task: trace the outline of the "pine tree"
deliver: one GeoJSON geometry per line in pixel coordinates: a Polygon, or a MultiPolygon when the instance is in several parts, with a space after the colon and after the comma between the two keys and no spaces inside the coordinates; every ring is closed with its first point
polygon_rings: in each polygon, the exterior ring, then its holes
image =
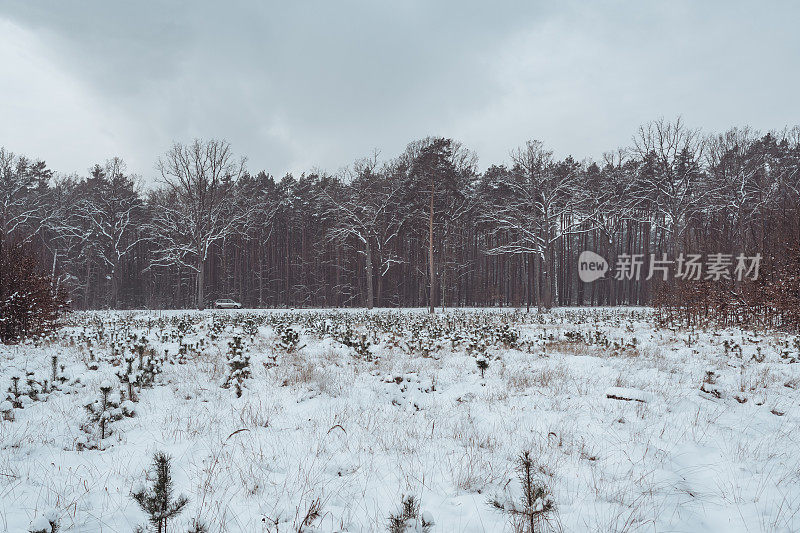
{"type": "Polygon", "coordinates": [[[246,349],[240,336],[234,336],[228,344],[229,348],[228,357],[229,375],[223,387],[228,388],[232,384],[235,388],[237,398],[242,396],[242,385],[245,380],[251,378],[250,360],[250,356],[246,353],[246,349]]]}
{"type": "Polygon", "coordinates": [[[517,461],[517,471],[522,492],[521,497],[517,500],[507,498],[503,500],[496,498],[489,501],[493,507],[508,514],[512,521],[515,531],[521,531],[527,533],[535,533],[540,530],[540,526],[548,523],[551,514],[555,509],[555,504],[548,487],[537,480],[534,471],[534,461],[529,452],[525,451],[519,457],[517,461]]]}
{"type": "Polygon", "coordinates": [[[137,401],[135,393],[135,385],[140,382],[141,371],[134,369],[134,364],[135,358],[133,354],[127,354],[124,358],[125,365],[121,369],[117,370],[116,375],[127,392],[127,399],[131,401],[137,401]]]}
{"type": "MultiPolygon", "coordinates": [[[[108,380],[101,382],[100,389],[100,397],[84,406],[89,415],[90,422],[96,425],[99,430],[99,441],[96,445],[101,448],[103,440],[112,434],[112,430],[110,426],[111,422],[119,420],[125,417],[132,417],[135,413],[134,405],[131,401],[120,402],[120,395],[116,393],[112,394],[112,385],[108,380]]],[[[88,424],[83,427],[84,431],[90,435],[94,433],[93,424],[88,424]]],[[[93,447],[93,443],[85,441],[78,446],[93,447]]]]}
{"type": "Polygon", "coordinates": [[[168,521],[178,516],[188,503],[188,498],[183,495],[173,500],[173,482],[171,472],[171,458],[162,452],[158,452],[154,455],[153,466],[153,472],[155,476],[152,487],[137,489],[131,496],[148,515],[150,523],[157,533],[166,533],[168,521]]]}
{"type": "Polygon", "coordinates": [[[481,374],[481,378],[483,379],[485,374],[485,371],[488,369],[489,365],[487,359],[483,358],[481,359],[477,359],[476,362],[478,368],[481,374]]]}
{"type": "Polygon", "coordinates": [[[420,512],[420,503],[414,495],[403,496],[401,500],[401,508],[398,513],[390,515],[388,522],[388,529],[390,533],[428,533],[435,524],[429,512],[420,512]]]}

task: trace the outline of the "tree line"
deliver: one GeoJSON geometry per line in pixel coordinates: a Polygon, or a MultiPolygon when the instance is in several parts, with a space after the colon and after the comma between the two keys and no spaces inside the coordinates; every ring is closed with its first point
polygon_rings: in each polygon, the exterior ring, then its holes
{"type": "MultiPolygon", "coordinates": [[[[641,126],[630,146],[607,152],[600,161],[556,157],[541,141],[531,140],[510,152],[510,160],[478,171],[476,154],[454,139],[431,137],[411,142],[402,154],[383,160],[376,151],[335,175],[317,171],[277,178],[265,171],[250,171],[225,140],[211,140],[175,143],[159,158],[154,186],[145,187],[118,157],[92,166],[86,176],[58,175],[41,160],[30,159],[0,147],[0,254],[20,244],[33,251],[60,289],[68,291],[74,308],[165,308],[204,307],[215,298],[232,297],[247,307],[418,306],[521,306],[650,304],[666,293],[676,297],[677,281],[615,278],[612,274],[590,284],[578,279],[577,260],[582,250],[593,250],[612,262],[621,254],[641,254],[645,273],[654,257],[692,252],[764,254],[763,276],[787,268],[800,249],[800,127],[761,133],[745,127],[707,136],[677,120],[659,120],[641,126]]],[[[723,290],[740,299],[744,289],[733,279],[723,290]]]]}

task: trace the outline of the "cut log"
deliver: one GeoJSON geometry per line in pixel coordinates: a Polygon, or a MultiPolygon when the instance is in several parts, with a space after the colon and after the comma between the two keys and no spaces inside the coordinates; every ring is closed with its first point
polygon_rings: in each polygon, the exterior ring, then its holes
{"type": "Polygon", "coordinates": [[[609,387],[605,393],[606,397],[612,399],[628,401],[636,401],[644,403],[652,401],[653,397],[651,393],[637,389],[617,387],[609,387]]]}

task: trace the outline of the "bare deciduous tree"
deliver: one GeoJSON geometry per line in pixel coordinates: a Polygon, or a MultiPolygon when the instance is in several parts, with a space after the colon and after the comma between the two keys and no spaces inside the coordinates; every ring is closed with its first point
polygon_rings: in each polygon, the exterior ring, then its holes
{"type": "Polygon", "coordinates": [[[236,205],[232,192],[232,186],[243,173],[245,158],[235,160],[228,142],[221,140],[195,141],[187,145],[175,143],[170,150],[159,159],[158,168],[166,189],[160,194],[153,197],[157,207],[152,224],[152,231],[156,244],[153,264],[157,266],[180,264],[196,273],[196,304],[199,309],[204,309],[204,281],[205,267],[212,245],[233,234],[247,215],[236,205]]]}
{"type": "Polygon", "coordinates": [[[391,244],[399,235],[400,231],[407,219],[404,213],[396,208],[402,194],[398,183],[387,179],[378,169],[378,153],[376,150],[371,157],[357,160],[352,169],[352,180],[339,199],[327,194],[332,206],[336,224],[330,231],[330,237],[342,241],[352,237],[359,243],[358,252],[364,256],[366,285],[366,308],[372,309],[375,302],[374,288],[375,284],[374,265],[378,266],[378,295],[380,299],[383,278],[388,272],[392,265],[401,261],[390,249],[391,244]]]}
{"type": "Polygon", "coordinates": [[[48,182],[52,174],[41,161],[33,162],[24,157],[18,156],[0,146],[0,248],[16,234],[21,241],[28,241],[40,232],[52,215],[52,211],[45,208],[49,191],[48,182]]]}

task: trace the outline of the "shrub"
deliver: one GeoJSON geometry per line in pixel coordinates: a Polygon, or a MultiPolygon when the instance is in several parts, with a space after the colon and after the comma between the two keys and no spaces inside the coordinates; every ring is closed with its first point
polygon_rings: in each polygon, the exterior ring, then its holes
{"type": "Polygon", "coordinates": [[[251,377],[250,358],[240,336],[234,336],[228,344],[229,349],[228,354],[229,375],[222,387],[227,388],[233,386],[237,397],[241,397],[243,390],[243,382],[251,377]]]}
{"type": "Polygon", "coordinates": [[[284,325],[280,325],[275,327],[275,330],[278,337],[276,344],[278,349],[287,353],[292,353],[302,348],[303,346],[298,347],[300,339],[299,333],[295,328],[284,325]]]}
{"type": "Polygon", "coordinates": [[[61,529],[57,510],[51,509],[41,516],[32,521],[28,528],[28,533],[58,533],[61,529]]]}
{"type": "Polygon", "coordinates": [[[103,381],[100,386],[100,394],[98,398],[86,404],[85,408],[89,416],[90,423],[84,425],[83,429],[89,436],[96,437],[96,442],[85,439],[79,442],[79,449],[90,448],[102,448],[103,440],[110,436],[113,432],[110,426],[112,422],[120,420],[125,417],[132,417],[135,413],[133,403],[129,401],[121,401],[119,394],[112,393],[112,384],[108,381],[103,381]]]}
{"type": "Polygon", "coordinates": [[[420,502],[412,495],[407,496],[403,496],[401,500],[401,507],[398,513],[390,515],[388,526],[389,533],[428,533],[432,529],[434,522],[429,513],[426,512],[420,513],[420,502]]]}
{"type": "Polygon", "coordinates": [[[0,246],[0,342],[6,343],[17,342],[27,337],[45,334],[54,330],[60,315],[67,307],[66,292],[60,288],[56,288],[51,277],[40,272],[36,259],[29,251],[19,244],[0,246]]]}

